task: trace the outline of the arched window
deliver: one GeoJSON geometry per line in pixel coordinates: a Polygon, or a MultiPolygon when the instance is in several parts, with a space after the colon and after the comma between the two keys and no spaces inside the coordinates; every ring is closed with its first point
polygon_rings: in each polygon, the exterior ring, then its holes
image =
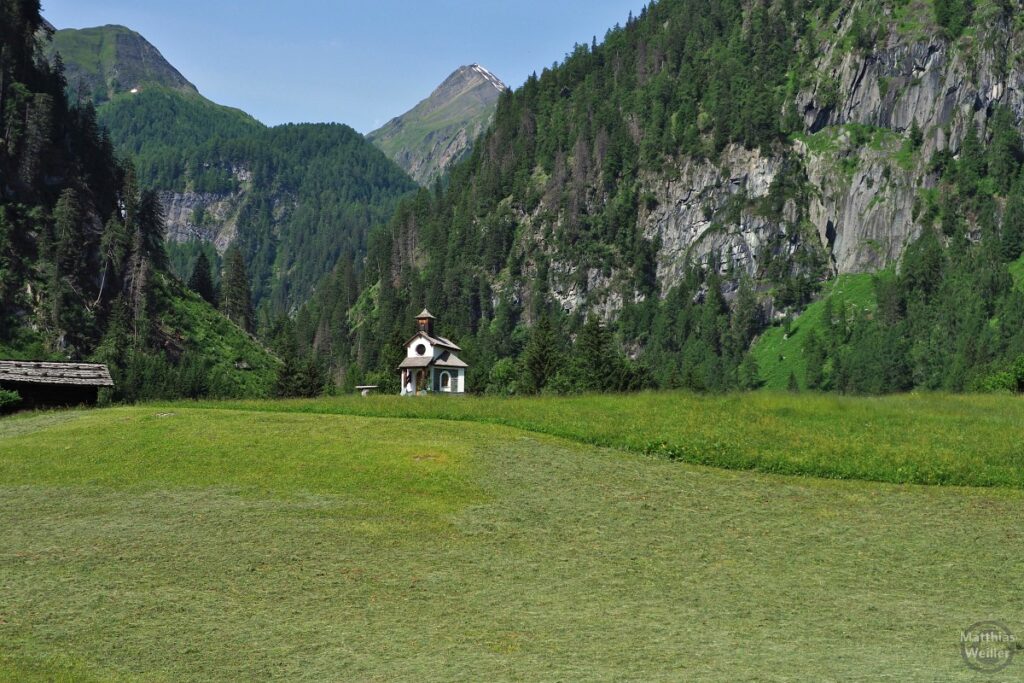
{"type": "Polygon", "coordinates": [[[442,391],[450,391],[451,379],[450,374],[446,371],[441,373],[440,380],[440,384],[442,391]]]}

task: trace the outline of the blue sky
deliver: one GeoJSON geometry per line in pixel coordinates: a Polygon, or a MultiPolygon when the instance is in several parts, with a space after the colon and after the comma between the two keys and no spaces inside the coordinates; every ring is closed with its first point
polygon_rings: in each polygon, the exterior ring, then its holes
{"type": "Polygon", "coordinates": [[[123,24],[141,33],[207,97],[222,104],[238,107],[267,123],[339,121],[366,133],[411,108],[459,65],[479,62],[515,88],[531,73],[562,59],[575,43],[587,42],[642,8],[646,0],[376,0],[312,0],[292,3],[278,0],[43,0],[43,13],[57,28],[78,28],[107,24],[123,24]]]}

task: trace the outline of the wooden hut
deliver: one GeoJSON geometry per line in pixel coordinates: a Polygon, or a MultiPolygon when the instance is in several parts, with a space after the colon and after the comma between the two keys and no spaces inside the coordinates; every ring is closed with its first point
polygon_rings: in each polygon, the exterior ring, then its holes
{"type": "Polygon", "coordinates": [[[16,391],[22,398],[21,408],[63,407],[81,405],[94,405],[97,401],[99,387],[110,387],[114,384],[107,366],[98,364],[41,362],[29,361],[0,361],[0,389],[16,391]]]}

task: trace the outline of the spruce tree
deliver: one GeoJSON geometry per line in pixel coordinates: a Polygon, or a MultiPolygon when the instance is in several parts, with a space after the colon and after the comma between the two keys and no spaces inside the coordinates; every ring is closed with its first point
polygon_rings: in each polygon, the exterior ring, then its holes
{"type": "Polygon", "coordinates": [[[137,228],[139,236],[139,244],[143,256],[158,270],[164,270],[167,266],[167,257],[163,240],[163,236],[165,229],[165,215],[163,207],[156,192],[152,190],[144,190],[140,196],[137,228]]]}
{"type": "Polygon", "coordinates": [[[991,126],[992,138],[988,152],[989,161],[988,170],[995,183],[997,189],[1004,194],[1010,190],[1016,180],[1020,166],[1022,157],[1021,136],[1017,130],[1015,118],[1011,110],[1004,106],[997,107],[991,126]]]}
{"type": "Polygon", "coordinates": [[[576,381],[580,390],[587,391],[602,391],[612,388],[617,388],[618,376],[616,365],[617,356],[614,352],[611,335],[596,315],[590,315],[578,336],[574,348],[574,360],[576,381]]]}
{"type": "Polygon", "coordinates": [[[301,386],[303,369],[293,346],[289,344],[278,350],[282,361],[281,365],[278,367],[274,390],[274,395],[279,398],[289,398],[301,396],[301,386]]]}
{"type": "Polygon", "coordinates": [[[252,331],[252,311],[250,286],[243,256],[239,247],[236,243],[228,249],[225,255],[225,268],[222,280],[221,299],[220,303],[221,309],[229,318],[246,331],[252,331]]]}
{"type": "Polygon", "coordinates": [[[807,388],[811,390],[817,390],[825,388],[824,368],[826,360],[826,350],[817,331],[812,329],[804,346],[804,351],[807,362],[805,381],[807,388]]]}
{"type": "Polygon", "coordinates": [[[62,192],[54,211],[54,231],[55,261],[61,275],[77,279],[82,276],[86,259],[84,237],[82,229],[82,209],[78,194],[74,189],[69,188],[62,192]]]}
{"type": "Polygon", "coordinates": [[[539,393],[558,372],[564,363],[559,332],[548,314],[544,313],[530,331],[530,336],[523,357],[523,365],[525,373],[524,387],[532,393],[539,393]]]}
{"type": "Polygon", "coordinates": [[[731,318],[729,340],[730,354],[737,363],[758,332],[760,327],[761,311],[755,294],[748,279],[744,277],[741,281],[731,318]]]}
{"type": "Polygon", "coordinates": [[[760,376],[760,369],[756,359],[752,353],[747,353],[740,365],[738,369],[738,384],[741,389],[751,391],[761,388],[764,383],[760,376]]]}
{"type": "Polygon", "coordinates": [[[188,282],[188,287],[198,294],[205,300],[212,305],[216,305],[216,297],[215,290],[211,274],[211,268],[209,260],[206,255],[205,251],[201,251],[194,266],[188,282]]]}
{"type": "Polygon", "coordinates": [[[916,118],[914,118],[910,131],[910,141],[914,150],[920,149],[923,144],[924,138],[923,132],[920,127],[916,118]]]}
{"type": "Polygon", "coordinates": [[[74,326],[74,308],[73,293],[76,289],[76,280],[84,274],[85,255],[83,251],[83,238],[81,229],[82,213],[77,192],[70,188],[62,192],[54,211],[54,221],[51,254],[53,264],[48,264],[46,269],[49,274],[48,293],[50,304],[50,321],[59,337],[58,346],[63,347],[67,342],[66,335],[68,330],[74,326]]]}
{"type": "Polygon", "coordinates": [[[1003,219],[1000,238],[1002,258],[1006,261],[1016,261],[1024,250],[1024,174],[1018,180],[1008,199],[1003,219]]]}
{"type": "Polygon", "coordinates": [[[794,372],[791,372],[788,379],[787,388],[789,392],[793,393],[797,393],[800,391],[800,387],[798,381],[794,372]]]}

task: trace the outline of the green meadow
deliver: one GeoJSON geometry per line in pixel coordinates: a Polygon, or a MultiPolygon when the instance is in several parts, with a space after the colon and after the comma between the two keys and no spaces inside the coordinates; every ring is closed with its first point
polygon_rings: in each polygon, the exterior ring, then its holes
{"type": "Polygon", "coordinates": [[[731,397],[647,394],[523,400],[344,398],[289,402],[181,403],[23,415],[0,420],[0,681],[345,680],[376,681],[586,680],[837,681],[977,681],[959,656],[959,630],[984,619],[998,619],[1023,632],[1020,563],[1024,507],[1020,474],[1024,403],[1008,397],[909,396],[869,399],[765,394],[731,397]],[[912,484],[917,480],[973,486],[912,484]]]}
{"type": "Polygon", "coordinates": [[[428,419],[501,425],[567,439],[578,443],[721,468],[840,479],[856,479],[894,483],[1024,487],[1024,400],[1005,395],[908,394],[873,398],[847,397],[831,394],[763,392],[726,395],[698,395],[682,392],[650,392],[631,395],[594,395],[574,397],[405,399],[391,396],[326,398],[313,400],[210,402],[193,405],[209,409],[233,409],[270,413],[334,414],[370,417],[428,419]]]}

